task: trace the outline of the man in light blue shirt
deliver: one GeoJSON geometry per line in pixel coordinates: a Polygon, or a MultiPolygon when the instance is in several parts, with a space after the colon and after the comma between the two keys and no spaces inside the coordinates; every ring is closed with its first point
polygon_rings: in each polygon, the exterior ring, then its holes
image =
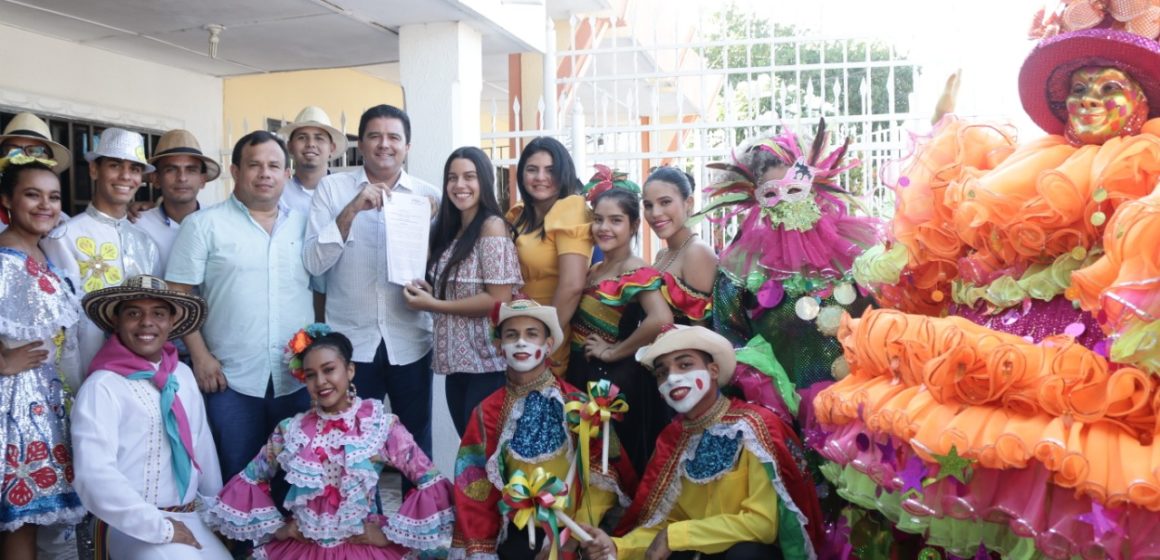
{"type": "Polygon", "coordinates": [[[184,337],[192,358],[195,377],[206,398],[207,417],[218,448],[224,481],[241,471],[258,452],[280,420],[309,408],[309,397],[303,386],[291,376],[283,359],[283,349],[295,332],[313,321],[310,277],[302,263],[302,246],[307,217],[280,204],[281,193],[289,176],[287,149],[279,138],[263,130],[244,135],[234,147],[230,171],[235,183],[234,193],[228,200],[190,215],[183,223],[171,253],[166,279],[173,288],[188,292],[197,287],[209,306],[204,327],[184,337]]]}

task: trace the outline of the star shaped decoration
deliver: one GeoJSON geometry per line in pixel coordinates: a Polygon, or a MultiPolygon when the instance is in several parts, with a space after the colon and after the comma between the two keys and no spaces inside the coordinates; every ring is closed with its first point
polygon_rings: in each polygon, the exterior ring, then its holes
{"type": "Polygon", "coordinates": [[[952,446],[950,452],[945,455],[933,455],[939,465],[939,469],[935,481],[941,480],[949,476],[963,484],[967,483],[971,476],[972,471],[971,466],[974,461],[959,455],[956,446],[952,446]]]}
{"type": "Polygon", "coordinates": [[[902,481],[901,493],[904,497],[912,491],[916,493],[921,494],[923,486],[923,480],[927,473],[927,469],[922,460],[917,457],[912,455],[908,460],[904,469],[898,473],[902,481]]]}
{"type": "Polygon", "coordinates": [[[897,467],[896,451],[891,439],[887,437],[887,440],[883,443],[876,444],[881,453],[881,461],[886,464],[892,467],[897,467]]]}
{"type": "Polygon", "coordinates": [[[1123,530],[1115,519],[1119,517],[1119,511],[1114,509],[1110,510],[1106,509],[1099,503],[1093,500],[1092,505],[1091,512],[1077,516],[1078,521],[1089,524],[1093,527],[1093,531],[1097,538],[1101,539],[1105,537],[1108,533],[1123,534],[1123,530]]]}

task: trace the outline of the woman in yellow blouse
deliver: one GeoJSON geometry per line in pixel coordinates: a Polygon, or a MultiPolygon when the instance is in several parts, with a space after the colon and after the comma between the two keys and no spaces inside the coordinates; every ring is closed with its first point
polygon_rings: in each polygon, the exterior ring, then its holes
{"type": "MultiPolygon", "coordinates": [[[[513,223],[516,233],[515,242],[527,296],[538,303],[556,307],[560,324],[565,327],[564,339],[570,339],[569,326],[584,287],[593,247],[590,212],[580,192],[583,186],[576,174],[574,164],[565,147],[552,137],[538,137],[527,144],[518,161],[516,178],[521,201],[507,213],[508,223],[513,223]]],[[[567,367],[569,345],[563,343],[552,356],[552,370],[558,376],[563,374],[567,367]]]]}

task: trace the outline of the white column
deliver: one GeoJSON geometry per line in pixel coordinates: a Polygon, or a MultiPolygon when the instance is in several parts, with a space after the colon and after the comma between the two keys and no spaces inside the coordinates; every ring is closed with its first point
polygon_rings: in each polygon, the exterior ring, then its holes
{"type": "Polygon", "coordinates": [[[547,36],[546,48],[543,58],[543,93],[545,104],[543,119],[543,128],[548,131],[557,131],[557,68],[556,45],[556,34],[554,22],[551,18],[547,18],[546,36],[547,36]]]}
{"type": "Polygon", "coordinates": [[[454,148],[467,145],[478,146],[480,142],[482,73],[482,48],[480,33],[466,24],[455,22],[432,23],[405,25],[400,28],[400,75],[404,93],[405,107],[412,124],[411,150],[408,159],[408,172],[437,186],[442,185],[442,170],[446,158],[454,148]]]}

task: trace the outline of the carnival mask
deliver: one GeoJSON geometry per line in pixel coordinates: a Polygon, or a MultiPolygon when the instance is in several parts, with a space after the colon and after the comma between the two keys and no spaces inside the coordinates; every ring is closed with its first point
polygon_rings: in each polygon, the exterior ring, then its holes
{"type": "Polygon", "coordinates": [[[756,191],[756,196],[760,205],[765,208],[771,208],[782,202],[792,203],[807,200],[811,197],[815,171],[806,161],[804,157],[796,160],[788,169],[782,178],[766,181],[759,185],[756,191]]]}
{"type": "Polygon", "coordinates": [[[524,373],[532,370],[541,364],[549,353],[551,349],[546,345],[536,345],[522,338],[514,343],[505,343],[501,345],[502,355],[510,368],[517,372],[524,373]]]}
{"type": "Polygon", "coordinates": [[[664,382],[659,385],[659,390],[666,402],[678,413],[685,414],[691,410],[706,396],[710,389],[711,376],[707,370],[702,369],[677,373],[675,372],[669,373],[664,382]]]}
{"type": "Polygon", "coordinates": [[[1116,68],[1104,67],[1084,67],[1074,72],[1071,77],[1069,94],[1066,100],[1068,119],[1065,135],[1071,144],[1078,145],[1089,144],[1100,145],[1113,137],[1133,135],[1139,132],[1149,113],[1148,101],[1140,85],[1126,73],[1116,68]]]}

